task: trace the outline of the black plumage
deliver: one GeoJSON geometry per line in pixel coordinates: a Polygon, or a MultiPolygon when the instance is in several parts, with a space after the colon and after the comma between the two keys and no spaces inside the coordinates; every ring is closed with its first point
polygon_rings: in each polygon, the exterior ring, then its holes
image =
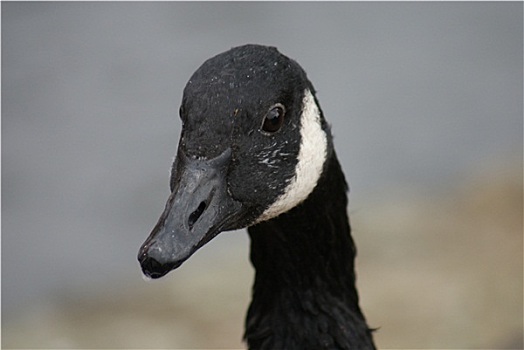
{"type": "Polygon", "coordinates": [[[137,255],[143,271],[148,277],[159,278],[179,266],[197,250],[222,231],[247,227],[251,240],[251,259],[256,271],[252,302],[247,313],[245,336],[249,349],[374,349],[371,332],[360,309],[355,284],[354,260],[356,251],[351,235],[347,212],[347,185],[333,146],[331,132],[316,98],[313,86],[300,66],[273,48],[257,45],[246,45],[231,49],[208,60],[193,74],[185,88],[180,113],[183,126],[176,158],[172,168],[171,193],[163,214],[137,255]]]}
{"type": "Polygon", "coordinates": [[[334,152],[315,190],[302,204],[276,218],[248,228],[251,239],[251,259],[256,271],[252,302],[247,315],[245,336],[251,349],[373,349],[372,336],[358,304],[358,295],[355,285],[354,260],[356,249],[352,239],[346,209],[347,203],[345,179],[334,152]]]}

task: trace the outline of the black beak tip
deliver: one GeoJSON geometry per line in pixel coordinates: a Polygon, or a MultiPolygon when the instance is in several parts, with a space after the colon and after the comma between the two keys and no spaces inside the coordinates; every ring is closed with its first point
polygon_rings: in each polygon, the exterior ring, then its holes
{"type": "Polygon", "coordinates": [[[147,277],[154,279],[157,279],[162,277],[174,269],[181,265],[183,261],[177,262],[162,263],[153,257],[150,256],[146,253],[141,253],[138,257],[139,262],[141,266],[143,274],[147,277]]]}
{"type": "Polygon", "coordinates": [[[144,275],[150,278],[155,279],[159,278],[165,275],[169,270],[166,270],[163,265],[153,258],[149,257],[147,257],[139,261],[144,275]]]}

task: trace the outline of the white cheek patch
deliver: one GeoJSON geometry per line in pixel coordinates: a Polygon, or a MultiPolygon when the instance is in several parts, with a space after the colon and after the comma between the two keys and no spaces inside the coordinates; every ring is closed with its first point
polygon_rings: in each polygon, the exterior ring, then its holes
{"type": "Polygon", "coordinates": [[[303,98],[300,131],[301,139],[301,143],[298,156],[298,161],[295,170],[295,175],[291,180],[284,191],[270,207],[266,209],[256,221],[257,222],[268,220],[288,211],[306,199],[315,187],[322,173],[323,168],[327,155],[327,140],[326,135],[321,126],[320,113],[319,109],[311,92],[306,88],[303,98]]]}

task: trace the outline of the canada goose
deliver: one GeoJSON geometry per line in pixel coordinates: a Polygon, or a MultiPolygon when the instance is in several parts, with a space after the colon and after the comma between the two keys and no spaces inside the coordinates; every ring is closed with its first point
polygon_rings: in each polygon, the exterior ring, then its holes
{"type": "Polygon", "coordinates": [[[221,232],[247,227],[251,240],[251,260],[256,272],[251,305],[247,314],[244,336],[250,349],[374,349],[371,332],[359,307],[354,272],[355,246],[351,236],[347,213],[347,184],[334,150],[331,133],[315,95],[315,91],[304,70],[294,61],[279,53],[276,48],[257,45],[246,45],[231,49],[208,60],[192,75],[184,90],[180,111],[183,127],[170,179],[171,194],[161,217],[137,255],[144,274],[157,279],[178,267],[197,250],[221,232]]]}

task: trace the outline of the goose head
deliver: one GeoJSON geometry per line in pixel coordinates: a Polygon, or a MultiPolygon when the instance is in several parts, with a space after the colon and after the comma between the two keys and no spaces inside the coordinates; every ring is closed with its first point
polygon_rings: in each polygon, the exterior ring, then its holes
{"type": "Polygon", "coordinates": [[[303,69],[294,61],[281,54],[275,48],[256,45],[246,45],[231,49],[208,60],[193,74],[185,87],[179,113],[182,124],[182,129],[177,152],[172,168],[170,182],[171,193],[160,219],[140,249],[138,256],[144,275],[153,278],[159,278],[179,266],[197,250],[221,232],[247,227],[283,214],[304,201],[316,186],[332,147],[330,132],[314,94],[314,90],[303,69]]]}

